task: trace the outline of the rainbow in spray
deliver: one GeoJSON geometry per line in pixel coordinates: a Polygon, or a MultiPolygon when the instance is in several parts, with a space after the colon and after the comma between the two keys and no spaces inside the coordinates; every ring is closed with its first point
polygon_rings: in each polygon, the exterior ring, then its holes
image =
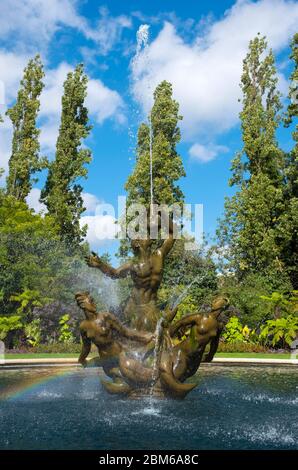
{"type": "MultiPolygon", "coordinates": [[[[19,378],[17,382],[9,383],[9,381],[6,387],[4,384],[3,390],[0,386],[0,400],[7,400],[20,398],[26,394],[38,389],[46,384],[55,380],[60,377],[63,377],[67,375],[71,375],[74,371],[74,369],[66,368],[60,368],[54,367],[50,369],[48,368],[38,369],[38,374],[36,370],[34,374],[32,369],[25,369],[19,372],[19,378]]],[[[7,372],[7,377],[9,377],[9,371],[4,371],[7,372]]]]}

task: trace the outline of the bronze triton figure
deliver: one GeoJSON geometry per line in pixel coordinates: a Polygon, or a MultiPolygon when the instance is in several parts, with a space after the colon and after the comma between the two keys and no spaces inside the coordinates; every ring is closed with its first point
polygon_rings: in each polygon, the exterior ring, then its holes
{"type": "Polygon", "coordinates": [[[124,315],[126,319],[130,321],[131,325],[140,330],[154,331],[158,320],[160,317],[160,312],[157,306],[157,293],[162,280],[164,263],[167,255],[173,247],[174,243],[173,231],[174,227],[170,217],[169,224],[169,236],[163,243],[161,247],[154,250],[152,248],[153,240],[148,239],[142,240],[143,239],[131,240],[131,246],[136,260],[128,262],[118,268],[114,268],[105,263],[94,253],[86,259],[88,266],[99,269],[106,275],[114,279],[123,278],[130,275],[133,282],[133,289],[124,310],[124,315]]]}

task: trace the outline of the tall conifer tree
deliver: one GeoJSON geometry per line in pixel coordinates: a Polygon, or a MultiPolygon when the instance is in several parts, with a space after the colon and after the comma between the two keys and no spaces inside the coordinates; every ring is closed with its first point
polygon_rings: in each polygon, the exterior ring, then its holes
{"type": "Polygon", "coordinates": [[[41,195],[41,201],[46,204],[49,214],[54,217],[59,228],[61,238],[70,246],[78,245],[86,232],[80,226],[80,218],[83,211],[82,187],[78,182],[81,178],[87,176],[87,169],[85,165],[91,161],[91,153],[89,149],[82,147],[83,140],[89,135],[91,127],[88,123],[88,111],[84,103],[87,93],[88,78],[84,72],[83,65],[79,64],[73,72],[69,73],[64,84],[64,93],[62,99],[62,110],[61,121],[56,148],[56,158],[50,165],[46,183],[41,195]]]}
{"type": "Polygon", "coordinates": [[[279,229],[283,258],[285,263],[288,267],[294,289],[298,289],[298,33],[294,35],[291,45],[291,53],[290,57],[293,62],[293,70],[290,79],[290,86],[289,103],[286,115],[285,126],[295,125],[292,133],[294,146],[287,156],[285,168],[285,187],[284,192],[285,210],[280,222],[279,229]]]}
{"type": "MultiPolygon", "coordinates": [[[[182,118],[179,114],[179,104],[172,98],[172,86],[168,81],[163,81],[157,87],[154,93],[154,103],[150,115],[150,119],[152,127],[153,181],[153,186],[154,202],[169,205],[176,202],[181,203],[184,198],[183,194],[180,188],[176,183],[185,173],[181,158],[176,149],[176,145],[180,142],[181,137],[178,123],[182,118]]],[[[150,205],[150,133],[148,124],[142,123],[138,131],[137,154],[136,164],[133,173],[129,177],[126,184],[126,189],[128,192],[128,204],[135,202],[142,203],[146,205],[150,205]]]]}
{"type": "Polygon", "coordinates": [[[40,102],[39,98],[44,86],[43,81],[44,74],[43,67],[40,56],[38,54],[35,58],[30,60],[24,71],[24,75],[21,81],[16,102],[6,113],[12,121],[13,127],[12,153],[9,162],[9,174],[7,180],[7,193],[13,196],[20,201],[24,201],[32,187],[33,183],[37,181],[33,175],[45,167],[45,159],[41,159],[39,155],[40,148],[39,139],[40,130],[36,126],[37,118],[40,106],[40,102]]]}
{"type": "Polygon", "coordinates": [[[250,42],[248,54],[243,62],[243,71],[241,79],[242,99],[242,109],[240,113],[243,147],[232,162],[232,177],[229,184],[237,186],[237,191],[234,196],[226,200],[225,209],[225,218],[220,224],[218,231],[219,238],[222,246],[228,254],[230,265],[237,273],[241,277],[249,272],[258,272],[269,268],[282,271],[283,269],[277,238],[277,231],[278,219],[283,207],[282,182],[283,152],[279,149],[275,134],[280,120],[279,112],[281,108],[280,95],[277,89],[277,77],[272,50],[266,55],[267,44],[265,38],[258,36],[250,42]]]}

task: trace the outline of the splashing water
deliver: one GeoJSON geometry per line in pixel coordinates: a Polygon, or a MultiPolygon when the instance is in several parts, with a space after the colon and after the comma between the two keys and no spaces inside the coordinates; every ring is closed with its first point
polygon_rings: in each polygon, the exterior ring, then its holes
{"type": "Polygon", "coordinates": [[[179,304],[185,297],[187,293],[192,286],[194,284],[200,280],[200,281],[204,280],[207,276],[206,273],[205,275],[199,275],[194,278],[176,299],[173,303],[171,302],[169,302],[171,306],[171,309],[175,309],[179,304]]]}
{"type": "Polygon", "coordinates": [[[162,325],[162,318],[160,318],[156,324],[155,335],[155,343],[153,355],[152,378],[152,380],[149,395],[149,406],[144,408],[143,413],[153,415],[158,415],[160,410],[155,406],[156,404],[154,398],[154,384],[158,378],[159,372],[159,366],[161,350],[163,330],[162,325]]]}
{"type": "Polygon", "coordinates": [[[139,28],[136,35],[137,39],[137,45],[136,56],[138,56],[141,52],[143,47],[148,47],[149,35],[149,25],[145,24],[142,24],[139,28]]]}
{"type": "MultiPolygon", "coordinates": [[[[150,68],[149,59],[149,52],[148,48],[149,40],[149,25],[144,24],[139,27],[136,37],[137,41],[136,53],[133,59],[132,64],[132,68],[135,73],[135,76],[143,77],[141,71],[147,68],[148,69],[150,68]]],[[[153,132],[151,119],[150,112],[148,117],[149,137],[149,142],[150,164],[150,198],[151,206],[154,202],[153,181],[153,132]]],[[[148,76],[146,90],[147,88],[147,97],[146,101],[151,102],[152,98],[152,90],[151,81],[148,76]]]]}
{"type": "Polygon", "coordinates": [[[162,340],[162,332],[163,334],[162,322],[163,318],[159,319],[156,326],[155,335],[155,344],[153,358],[154,358],[153,363],[152,379],[152,383],[153,385],[155,381],[158,377],[159,368],[160,352],[162,340]]]}

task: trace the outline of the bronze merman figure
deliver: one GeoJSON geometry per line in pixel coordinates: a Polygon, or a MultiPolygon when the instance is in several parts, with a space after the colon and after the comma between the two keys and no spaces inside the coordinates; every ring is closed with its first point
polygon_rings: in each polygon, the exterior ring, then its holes
{"type": "Polygon", "coordinates": [[[218,297],[213,300],[210,313],[196,314],[189,315],[184,317],[169,328],[169,333],[171,337],[175,337],[179,333],[180,335],[190,328],[190,334],[172,349],[172,351],[163,351],[160,363],[160,379],[163,385],[169,388],[172,394],[175,391],[178,396],[189,392],[196,385],[192,384],[180,384],[188,378],[194,375],[202,361],[210,362],[213,358],[218,346],[220,335],[223,329],[224,325],[220,319],[220,315],[227,309],[229,302],[226,297],[218,297]],[[204,355],[207,345],[211,345],[209,351],[204,358],[204,355]]]}
{"type": "Polygon", "coordinates": [[[160,312],[157,305],[157,293],[162,280],[165,258],[172,248],[175,242],[173,234],[174,228],[173,222],[170,217],[169,224],[169,236],[158,249],[152,250],[152,246],[153,240],[149,239],[141,240],[143,239],[132,240],[131,245],[136,259],[128,262],[118,268],[114,268],[103,261],[94,253],[86,259],[89,266],[100,269],[103,273],[114,279],[123,278],[130,275],[133,282],[132,292],[124,309],[124,315],[127,320],[131,322],[131,325],[139,330],[154,331],[158,320],[160,317],[160,312]]]}
{"type": "MultiPolygon", "coordinates": [[[[133,390],[142,389],[153,385],[158,391],[159,395],[169,396],[176,398],[182,398],[194,388],[197,384],[182,383],[188,378],[195,374],[202,360],[211,361],[217,349],[219,337],[223,328],[223,324],[220,319],[220,315],[228,307],[229,303],[225,297],[217,297],[212,303],[211,312],[202,314],[193,314],[184,317],[173,325],[169,327],[168,320],[161,322],[161,326],[163,330],[161,337],[161,347],[155,351],[155,355],[160,352],[160,357],[156,359],[156,364],[159,370],[154,378],[151,366],[145,361],[141,362],[124,351],[120,354],[119,361],[119,368],[124,379],[130,386],[133,390]],[[184,335],[190,328],[190,333],[185,339],[174,345],[175,337],[184,335]],[[206,358],[204,359],[204,355],[207,345],[211,345],[206,358]]],[[[173,313],[167,317],[173,317],[173,313]]]]}
{"type": "Polygon", "coordinates": [[[99,356],[103,363],[108,359],[112,359],[117,358],[122,350],[129,348],[147,344],[152,340],[152,335],[146,332],[138,331],[128,328],[121,324],[119,320],[112,314],[108,312],[103,312],[97,313],[95,304],[93,299],[88,292],[77,293],[75,297],[78,305],[84,312],[86,319],[81,322],[80,326],[80,330],[82,341],[82,350],[78,360],[82,365],[86,365],[86,359],[90,352],[92,343],[95,344],[98,350],[99,356]]]}

